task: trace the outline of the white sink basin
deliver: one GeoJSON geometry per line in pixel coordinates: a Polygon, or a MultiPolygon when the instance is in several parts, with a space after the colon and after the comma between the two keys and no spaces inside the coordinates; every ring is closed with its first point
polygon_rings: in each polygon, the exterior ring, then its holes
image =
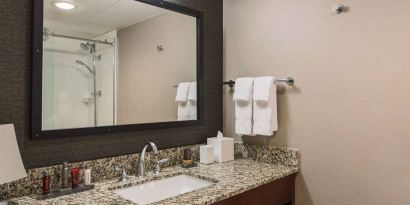
{"type": "Polygon", "coordinates": [[[140,205],[147,204],[162,200],[167,198],[176,196],[199,189],[213,185],[213,183],[211,182],[194,177],[186,175],[179,175],[172,177],[154,181],[150,181],[143,184],[138,185],[114,191],[122,197],[140,205]]]}

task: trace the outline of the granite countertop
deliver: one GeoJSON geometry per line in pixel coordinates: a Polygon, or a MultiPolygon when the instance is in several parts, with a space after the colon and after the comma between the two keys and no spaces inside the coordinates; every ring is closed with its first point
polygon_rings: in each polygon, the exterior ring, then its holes
{"type": "Polygon", "coordinates": [[[214,182],[214,185],[200,189],[153,203],[153,205],[161,204],[172,205],[182,204],[191,205],[206,205],[214,203],[257,187],[295,173],[298,172],[298,168],[260,162],[249,159],[238,159],[233,161],[224,163],[216,163],[208,165],[201,164],[197,167],[186,169],[175,166],[163,169],[161,176],[154,176],[151,171],[146,178],[131,177],[127,182],[119,182],[115,179],[101,182],[95,184],[95,189],[90,191],[64,196],[46,200],[37,200],[35,196],[29,196],[12,199],[11,202],[24,205],[29,204],[39,205],[48,204],[62,205],[69,204],[109,205],[118,204],[136,204],[123,198],[113,192],[114,190],[127,187],[162,178],[183,174],[194,176],[214,182]]]}

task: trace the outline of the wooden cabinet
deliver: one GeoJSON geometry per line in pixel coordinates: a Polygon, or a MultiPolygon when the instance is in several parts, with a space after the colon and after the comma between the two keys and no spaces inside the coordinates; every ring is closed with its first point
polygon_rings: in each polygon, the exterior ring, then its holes
{"type": "Polygon", "coordinates": [[[288,176],[264,185],[234,196],[213,204],[215,205],[295,205],[294,199],[295,193],[295,174],[288,176]]]}

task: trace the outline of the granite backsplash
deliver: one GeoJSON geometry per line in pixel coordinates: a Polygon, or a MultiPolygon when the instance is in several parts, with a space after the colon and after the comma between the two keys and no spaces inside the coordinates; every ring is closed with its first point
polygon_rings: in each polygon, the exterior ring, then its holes
{"type": "Polygon", "coordinates": [[[281,147],[265,145],[256,145],[246,144],[239,142],[235,142],[235,158],[240,158],[251,159],[262,162],[271,164],[275,164],[292,167],[298,168],[300,167],[301,157],[300,152],[296,149],[281,147]]]}
{"type": "MultiPolygon", "coordinates": [[[[48,167],[36,168],[27,170],[27,177],[7,184],[0,185],[0,199],[7,199],[29,195],[37,193],[41,190],[43,172],[47,172],[50,177],[50,188],[52,189],[60,187],[62,169],[63,165],[57,165],[48,167]]],[[[119,172],[115,171],[115,167],[125,168],[128,175],[135,175],[136,173],[137,165],[139,157],[139,152],[138,154],[134,154],[119,156],[88,161],[69,163],[69,167],[78,167],[83,168],[88,167],[92,168],[92,181],[96,182],[120,176],[119,172]]],[[[159,150],[159,154],[155,156],[152,152],[147,152],[145,160],[146,160],[146,170],[153,170],[155,166],[155,162],[159,159],[169,158],[169,160],[162,166],[166,167],[175,165],[182,160],[182,150],[185,148],[190,148],[193,154],[192,155],[194,160],[199,160],[199,145],[188,146],[159,150]]],[[[80,176],[83,182],[83,174],[81,171],[80,176]]]]}

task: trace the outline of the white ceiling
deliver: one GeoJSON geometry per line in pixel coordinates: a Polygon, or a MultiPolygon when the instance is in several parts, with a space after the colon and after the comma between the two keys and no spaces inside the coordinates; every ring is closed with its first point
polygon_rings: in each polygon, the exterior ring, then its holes
{"type": "Polygon", "coordinates": [[[47,27],[51,32],[66,35],[68,35],[85,38],[94,38],[111,31],[121,29],[167,12],[167,10],[133,0],[70,0],[78,7],[72,10],[62,10],[55,7],[53,5],[54,0],[44,0],[44,27],[47,27]]]}

